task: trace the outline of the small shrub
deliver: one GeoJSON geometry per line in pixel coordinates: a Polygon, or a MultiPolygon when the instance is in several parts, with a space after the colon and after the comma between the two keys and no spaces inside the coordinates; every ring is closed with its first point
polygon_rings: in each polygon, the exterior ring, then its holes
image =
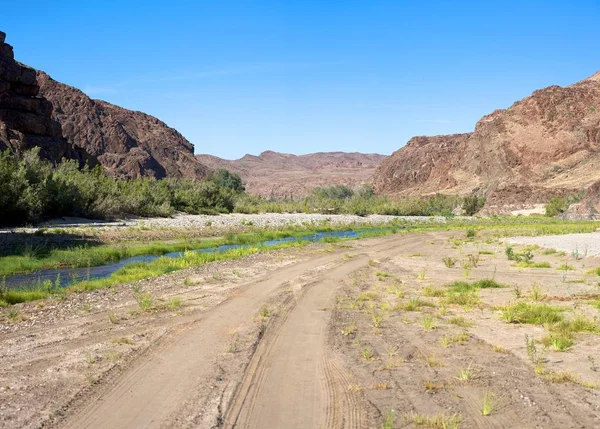
{"type": "Polygon", "coordinates": [[[483,402],[481,413],[484,416],[489,416],[495,409],[495,396],[492,392],[488,392],[484,395],[483,402]]]}
{"type": "Polygon", "coordinates": [[[444,263],[447,268],[453,268],[455,265],[457,261],[456,258],[450,257],[444,257],[443,260],[444,263]]]}

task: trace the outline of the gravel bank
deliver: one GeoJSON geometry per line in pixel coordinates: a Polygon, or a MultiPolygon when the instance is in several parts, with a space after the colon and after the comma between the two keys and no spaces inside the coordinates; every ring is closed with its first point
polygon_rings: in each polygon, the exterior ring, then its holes
{"type": "Polygon", "coordinates": [[[548,248],[552,248],[570,253],[577,251],[580,255],[595,256],[600,256],[600,232],[595,232],[591,233],[571,234],[549,236],[527,237],[512,237],[506,240],[512,244],[535,245],[548,248]]]}
{"type": "MultiPolygon", "coordinates": [[[[169,228],[188,228],[197,230],[208,229],[221,229],[225,230],[251,226],[260,228],[294,226],[320,226],[324,224],[335,225],[343,225],[382,224],[394,221],[446,223],[446,218],[442,217],[373,215],[365,217],[350,215],[330,215],[297,213],[291,214],[267,213],[265,214],[236,214],[214,215],[198,215],[178,214],[170,218],[132,218],[115,221],[96,221],[80,218],[64,218],[54,219],[43,223],[36,228],[18,228],[18,230],[31,232],[41,228],[100,228],[104,229],[130,227],[135,227],[152,229],[169,228]]],[[[16,229],[0,229],[0,232],[8,232],[16,229]]]]}

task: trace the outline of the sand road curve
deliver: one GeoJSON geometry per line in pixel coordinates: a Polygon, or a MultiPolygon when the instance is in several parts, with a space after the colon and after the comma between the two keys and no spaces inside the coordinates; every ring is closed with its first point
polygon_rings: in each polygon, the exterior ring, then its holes
{"type": "Polygon", "coordinates": [[[341,251],[314,255],[310,259],[279,269],[240,287],[238,292],[222,304],[193,320],[172,330],[112,382],[69,410],[65,418],[58,426],[72,429],[103,428],[224,427],[229,428],[365,428],[367,406],[347,388],[351,383],[351,377],[333,350],[327,348],[327,328],[338,287],[350,279],[350,274],[372,259],[417,249],[423,237],[411,235],[361,240],[349,256],[341,251]],[[230,381],[223,387],[217,382],[224,376],[219,360],[230,339],[228,333],[252,323],[258,309],[270,298],[285,291],[290,295],[267,327],[241,377],[230,381]]]}

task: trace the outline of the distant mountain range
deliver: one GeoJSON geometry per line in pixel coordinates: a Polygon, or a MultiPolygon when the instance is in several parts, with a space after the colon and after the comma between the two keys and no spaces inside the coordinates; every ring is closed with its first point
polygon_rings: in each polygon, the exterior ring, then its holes
{"type": "Polygon", "coordinates": [[[178,132],[153,116],[119,107],[103,101],[92,99],[79,90],[56,81],[46,74],[14,61],[13,47],[5,43],[5,34],[0,31],[0,149],[8,148],[17,152],[40,146],[40,155],[55,162],[63,158],[75,158],[82,164],[100,162],[109,174],[121,177],[181,177],[201,179],[212,169],[225,168],[241,175],[250,193],[270,197],[303,197],[316,187],[343,184],[352,187],[362,183],[372,183],[377,192],[393,196],[420,196],[438,193],[465,195],[476,194],[487,198],[485,212],[492,213],[546,202],[553,197],[586,190],[586,197],[578,207],[578,216],[600,210],[600,76],[600,72],[582,81],[566,87],[552,86],[537,91],[506,109],[497,110],[481,119],[471,133],[426,137],[415,137],[389,157],[373,154],[335,152],[295,155],[266,151],[257,156],[250,155],[231,161],[208,155],[194,155],[194,146],[178,132]]]}
{"type": "Polygon", "coordinates": [[[247,155],[239,159],[231,161],[208,155],[196,155],[200,162],[211,168],[225,168],[240,175],[245,183],[247,191],[252,194],[260,195],[267,198],[272,197],[278,198],[287,197],[297,198],[306,196],[316,187],[330,186],[336,184],[341,184],[353,187],[362,183],[370,183],[372,175],[385,156],[376,154],[333,152],[318,153],[303,155],[296,155],[266,151],[257,156],[247,155]]]}

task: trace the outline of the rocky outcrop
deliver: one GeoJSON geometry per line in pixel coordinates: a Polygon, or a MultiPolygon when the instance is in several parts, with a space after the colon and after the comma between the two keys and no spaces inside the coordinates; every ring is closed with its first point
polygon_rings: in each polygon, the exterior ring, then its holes
{"type": "Polygon", "coordinates": [[[247,191],[251,194],[258,195],[268,198],[301,198],[309,194],[314,188],[341,184],[353,187],[362,183],[370,183],[372,174],[386,156],[375,154],[371,154],[336,152],[301,155],[288,154],[271,151],[266,151],[258,155],[246,155],[240,159],[231,161],[208,155],[197,155],[200,161],[213,169],[224,168],[236,173],[243,179],[247,191]]]}
{"type": "Polygon", "coordinates": [[[491,212],[546,202],[551,197],[578,191],[589,186],[600,178],[600,72],[591,77],[568,87],[552,86],[541,90],[503,110],[498,110],[482,118],[476,125],[473,133],[431,137],[416,137],[382,163],[375,173],[374,182],[377,191],[394,195],[424,195],[440,192],[451,194],[476,194],[488,196],[487,209],[491,212]]]}
{"type": "Polygon", "coordinates": [[[589,187],[587,189],[581,201],[581,202],[571,205],[563,215],[564,218],[575,220],[600,220],[600,181],[597,181],[589,187]]]}
{"type": "Polygon", "coordinates": [[[53,108],[52,103],[39,95],[39,87],[36,76],[36,71],[15,61],[12,45],[5,43],[6,34],[0,31],[0,150],[10,149],[17,153],[37,147],[40,147],[40,156],[55,163],[59,162],[63,158],[77,159],[81,165],[87,161],[93,163],[93,159],[83,150],[76,149],[63,138],[60,124],[51,117],[53,108]]]}
{"type": "Polygon", "coordinates": [[[202,179],[207,173],[208,169],[194,157],[194,146],[177,131],[156,118],[147,114],[122,108],[100,100],[91,99],[80,90],[56,81],[43,72],[37,72],[41,93],[54,105],[53,118],[61,124],[64,137],[74,146],[81,148],[96,156],[107,172],[113,176],[132,178],[142,176],[160,178],[169,177],[202,179]]]}

